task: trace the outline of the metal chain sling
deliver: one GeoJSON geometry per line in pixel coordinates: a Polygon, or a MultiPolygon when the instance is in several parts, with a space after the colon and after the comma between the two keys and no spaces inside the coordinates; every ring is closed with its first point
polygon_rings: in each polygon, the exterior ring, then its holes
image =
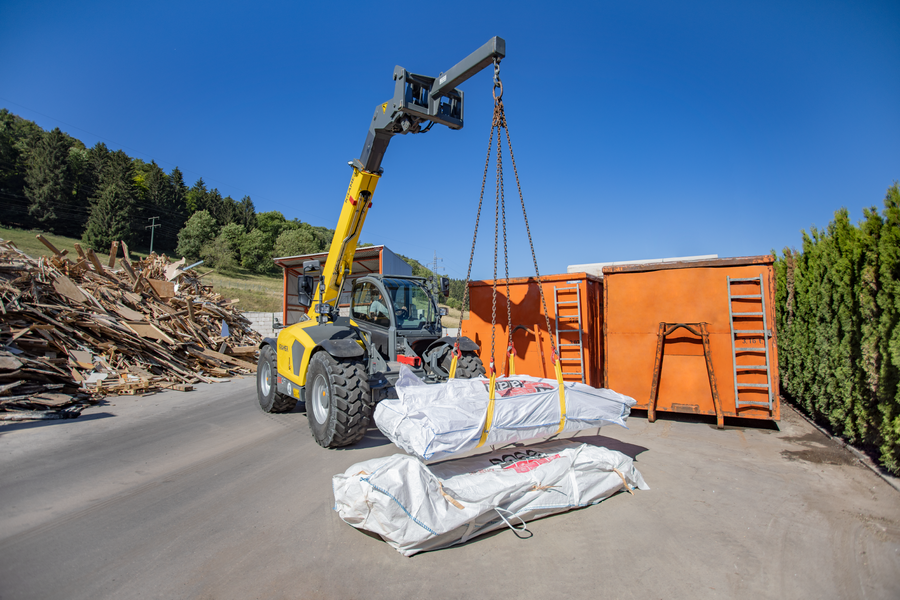
{"type": "MultiPolygon", "coordinates": [[[[550,322],[520,182],[516,166],[502,99],[503,91],[498,60],[494,60],[494,75],[493,86],[494,110],[484,171],[464,291],[463,303],[455,346],[452,355],[450,377],[454,379],[458,360],[461,356],[459,341],[461,334],[462,318],[469,306],[469,286],[488,170],[490,166],[495,129],[497,134],[494,248],[494,263],[492,297],[490,380],[489,389],[490,405],[480,445],[484,443],[491,426],[496,379],[495,350],[498,245],[499,237],[498,227],[502,219],[504,262],[504,276],[506,288],[508,345],[507,357],[510,376],[515,374],[515,352],[512,337],[511,300],[508,266],[505,195],[503,176],[501,128],[505,130],[507,145],[515,178],[544,314],[547,331],[550,332],[550,322]]],[[[553,337],[548,335],[551,344],[554,369],[559,386],[560,404],[560,432],[565,427],[565,402],[564,385],[559,357],[553,337]]]]}

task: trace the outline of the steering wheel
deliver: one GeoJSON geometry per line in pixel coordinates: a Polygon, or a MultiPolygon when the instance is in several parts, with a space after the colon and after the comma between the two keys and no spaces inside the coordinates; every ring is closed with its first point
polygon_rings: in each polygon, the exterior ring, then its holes
{"type": "Polygon", "coordinates": [[[402,307],[395,310],[395,314],[397,318],[402,319],[407,319],[409,314],[408,310],[406,308],[402,307]]]}

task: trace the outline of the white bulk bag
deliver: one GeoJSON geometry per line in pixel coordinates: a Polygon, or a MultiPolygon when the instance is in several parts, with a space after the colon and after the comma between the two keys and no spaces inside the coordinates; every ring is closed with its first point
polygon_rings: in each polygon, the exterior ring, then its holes
{"type": "Polygon", "coordinates": [[[650,489],[627,455],[601,447],[562,440],[498,451],[488,454],[447,461],[429,466],[414,457],[400,454],[361,462],[333,477],[335,508],[341,519],[354,527],[376,533],[405,556],[462,543],[474,537],[502,527],[514,527],[518,536],[529,520],[596,503],[625,488],[650,489]]]}
{"type": "MultiPolygon", "coordinates": [[[[415,376],[406,366],[402,366],[396,388],[398,398],[381,400],[374,412],[375,422],[380,431],[401,449],[427,460],[441,458],[478,447],[487,417],[489,401],[489,378],[452,379],[445,383],[426,384],[415,376]]],[[[560,419],[560,400],[557,380],[518,375],[497,378],[494,407],[490,430],[482,446],[498,445],[553,435],[559,432],[560,419]]],[[[614,424],[624,426],[635,400],[611,390],[594,388],[581,383],[565,382],[565,406],[564,433],[614,424]]]]}

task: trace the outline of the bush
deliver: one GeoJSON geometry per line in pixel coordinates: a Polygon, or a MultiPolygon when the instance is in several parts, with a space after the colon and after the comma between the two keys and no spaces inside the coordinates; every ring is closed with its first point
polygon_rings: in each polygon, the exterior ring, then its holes
{"type": "Polygon", "coordinates": [[[216,233],[217,225],[215,220],[206,210],[195,212],[188,220],[178,235],[178,244],[176,250],[176,254],[190,259],[196,259],[200,257],[201,253],[201,248],[207,243],[214,239],[216,233]]]}
{"type": "Polygon", "coordinates": [[[241,256],[241,264],[243,267],[259,273],[273,272],[275,269],[275,265],[271,257],[272,246],[268,236],[262,230],[255,229],[242,238],[240,250],[241,256]]]}
{"type": "Polygon", "coordinates": [[[864,211],[865,218],[857,225],[851,224],[846,209],[839,210],[826,230],[803,233],[803,252],[785,248],[782,257],[776,261],[776,310],[779,362],[783,392],[817,420],[830,426],[835,433],[878,452],[882,464],[893,473],[900,474],[900,303],[900,187],[896,184],[888,190],[882,215],[873,207],[864,211]]]}
{"type": "Polygon", "coordinates": [[[279,257],[312,254],[318,252],[318,243],[312,231],[307,228],[299,228],[282,231],[275,241],[274,248],[274,254],[279,257]]]}

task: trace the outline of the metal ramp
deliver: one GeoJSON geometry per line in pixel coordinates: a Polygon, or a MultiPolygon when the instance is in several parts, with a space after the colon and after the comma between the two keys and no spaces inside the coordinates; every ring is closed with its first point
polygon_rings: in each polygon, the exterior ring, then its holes
{"type": "Polygon", "coordinates": [[[769,341],[773,334],[767,327],[765,295],[763,275],[750,278],[735,278],[727,277],[731,338],[734,388],[736,409],[745,406],[766,407],[769,411],[773,411],[773,395],[770,362],[769,341]],[[765,390],[767,397],[767,401],[742,399],[739,394],[742,389],[746,395],[752,390],[765,390]],[[765,373],[766,383],[740,381],[739,377],[746,379],[748,375],[765,373]],[[749,293],[733,294],[734,284],[740,284],[743,288],[751,287],[759,293],[749,293]],[[749,328],[735,328],[736,323],[751,327],[749,328]],[[735,312],[735,304],[740,307],[740,312],[735,312]],[[760,358],[764,359],[763,363],[758,362],[760,358]]]}
{"type": "Polygon", "coordinates": [[[554,286],[555,321],[556,341],[563,378],[577,377],[585,384],[585,376],[582,317],[580,288],[577,284],[569,286],[554,286]],[[573,368],[580,369],[573,372],[573,368]]]}

